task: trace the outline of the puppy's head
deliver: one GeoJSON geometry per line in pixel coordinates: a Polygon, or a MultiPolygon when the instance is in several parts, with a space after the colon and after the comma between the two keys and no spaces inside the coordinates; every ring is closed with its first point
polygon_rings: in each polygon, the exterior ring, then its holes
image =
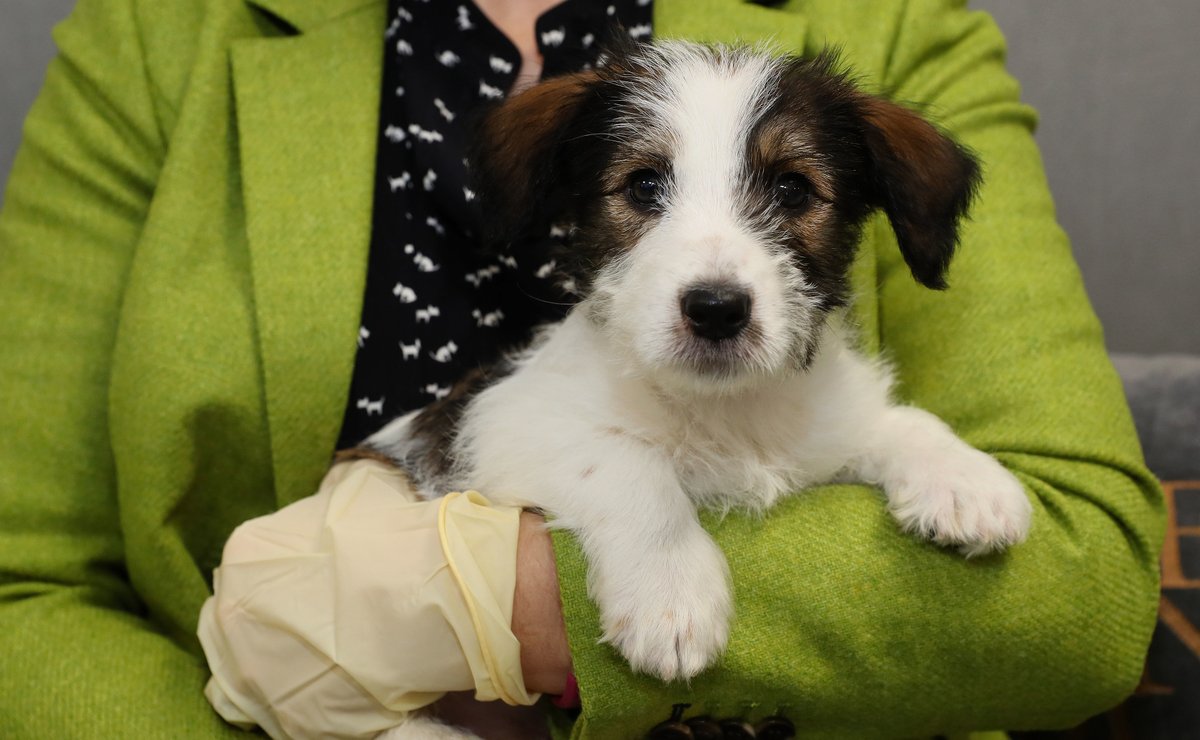
{"type": "Polygon", "coordinates": [[[486,117],[472,162],[491,237],[514,246],[545,235],[555,222],[572,224],[568,249],[558,260],[583,297],[583,309],[636,369],[691,388],[727,389],[778,373],[803,368],[813,355],[825,315],[848,300],[848,274],[864,218],[877,207],[886,211],[914,278],[930,288],[945,288],[944,276],[957,241],[957,229],[978,180],[978,166],[968,154],[913,112],[855,89],[827,54],[814,59],[778,57],[756,51],[669,42],[623,49],[599,69],[549,80],[504,102],[486,117]]]}

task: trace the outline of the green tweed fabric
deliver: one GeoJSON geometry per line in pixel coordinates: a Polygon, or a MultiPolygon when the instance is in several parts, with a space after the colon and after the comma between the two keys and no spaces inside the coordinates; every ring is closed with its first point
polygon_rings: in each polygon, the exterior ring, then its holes
{"type": "MultiPolygon", "coordinates": [[[[235,524],[312,493],[333,452],[352,370],[369,235],[384,13],[383,0],[83,0],[55,34],[60,50],[29,119],[0,219],[0,737],[172,738],[232,736],[200,694],[207,675],[193,630],[223,543],[235,524]]],[[[992,21],[949,0],[811,0],[769,10],[733,0],[657,0],[658,32],[707,40],[772,39],[783,49],[811,51],[833,42],[866,83],[920,106],[984,158],[987,181],[944,294],[916,288],[883,220],[869,228],[855,277],[863,295],[855,310],[865,347],[894,363],[902,396],[942,416],[968,441],[996,455],[1027,484],[1037,510],[1031,540],[1004,556],[969,561],[897,533],[877,493],[859,486],[826,487],[792,498],[761,520],[735,515],[708,522],[731,561],[738,616],[729,650],[718,668],[687,684],[665,686],[630,673],[599,637],[580,553],[568,537],[557,539],[564,607],[584,705],[576,737],[637,738],[681,701],[700,711],[755,717],[783,710],[806,737],[907,737],[975,729],[1065,726],[1120,699],[1136,682],[1155,615],[1161,495],[1143,465],[1127,409],[1049,197],[1030,133],[1035,119],[1002,69],[1004,44],[992,21]]]]}

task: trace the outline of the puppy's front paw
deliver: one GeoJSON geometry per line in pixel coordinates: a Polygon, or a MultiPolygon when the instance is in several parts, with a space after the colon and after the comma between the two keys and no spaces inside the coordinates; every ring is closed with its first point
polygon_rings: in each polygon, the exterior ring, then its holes
{"type": "Polygon", "coordinates": [[[903,528],[943,545],[954,545],[968,557],[1000,550],[1024,540],[1029,530],[1032,508],[1024,489],[1014,476],[990,456],[960,442],[934,459],[913,460],[899,480],[888,481],[887,489],[890,509],[903,528]]]}
{"type": "Polygon", "coordinates": [[[732,605],[726,562],[718,548],[704,535],[704,544],[669,553],[659,560],[604,579],[605,584],[597,590],[604,632],[603,641],[611,644],[626,658],[634,670],[650,674],[666,681],[691,678],[713,663],[727,644],[732,605]]]}

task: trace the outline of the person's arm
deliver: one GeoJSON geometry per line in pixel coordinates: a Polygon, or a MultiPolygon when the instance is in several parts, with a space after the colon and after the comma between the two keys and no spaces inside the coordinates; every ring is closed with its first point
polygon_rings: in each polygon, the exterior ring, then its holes
{"type": "Polygon", "coordinates": [[[512,631],[521,644],[521,668],[528,691],[556,695],[562,694],[566,687],[571,661],[559,597],[559,588],[555,566],[553,544],[542,517],[528,511],[521,514],[517,548],[515,588],[513,604],[512,631]]]}
{"type": "Polygon", "coordinates": [[[1003,555],[969,560],[900,532],[878,493],[862,486],[827,487],[792,497],[760,519],[735,515],[705,520],[729,559],[736,596],[736,616],[728,651],[717,666],[684,686],[632,675],[618,654],[601,644],[597,613],[586,594],[585,562],[570,536],[555,535],[564,610],[583,706],[575,737],[641,737],[678,703],[692,703],[686,714],[758,718],[779,712],[793,720],[800,737],[914,737],[966,730],[1067,727],[1119,701],[1137,682],[1155,617],[1162,512],[1159,489],[1143,464],[1131,420],[1065,237],[1057,224],[1032,132],[1035,118],[1004,69],[1004,41],[992,21],[949,0],[911,0],[896,26],[885,85],[899,101],[922,101],[925,111],[981,157],[986,174],[944,293],[926,290],[913,281],[884,219],[868,226],[866,248],[877,250],[878,340],[897,373],[900,397],[938,414],[971,444],[994,454],[1024,483],[1036,509],[1030,539],[1003,555]]]}
{"type": "Polygon", "coordinates": [[[201,692],[208,674],[202,661],[156,629],[127,580],[106,409],[109,366],[123,282],[152,195],[164,146],[143,64],[138,27],[129,1],[84,0],[54,35],[61,52],[48,71],[45,86],[28,119],[0,215],[0,497],[0,715],[0,737],[213,737],[231,732],[210,709],[201,692]]]}

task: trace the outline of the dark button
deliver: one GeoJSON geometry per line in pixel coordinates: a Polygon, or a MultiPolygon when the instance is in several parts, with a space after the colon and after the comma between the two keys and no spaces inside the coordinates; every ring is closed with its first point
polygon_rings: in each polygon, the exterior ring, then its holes
{"type": "Polygon", "coordinates": [[[795,726],[788,718],[778,715],[762,719],[756,726],[756,733],[758,740],[790,740],[795,737],[795,726]]]}
{"type": "Polygon", "coordinates": [[[682,720],[683,714],[690,705],[686,703],[673,704],[671,717],[650,730],[645,740],[695,740],[692,731],[682,720]]]}
{"type": "Polygon", "coordinates": [[[710,717],[706,716],[701,716],[690,719],[686,721],[686,725],[691,729],[694,740],[723,740],[724,736],[720,725],[710,717]]]}
{"type": "Polygon", "coordinates": [[[719,725],[722,731],[723,740],[756,740],[755,728],[742,719],[732,718],[719,721],[719,725]]]}
{"type": "Polygon", "coordinates": [[[667,720],[652,728],[647,736],[647,740],[694,740],[693,734],[690,728],[685,724],[677,720],[667,720]]]}

